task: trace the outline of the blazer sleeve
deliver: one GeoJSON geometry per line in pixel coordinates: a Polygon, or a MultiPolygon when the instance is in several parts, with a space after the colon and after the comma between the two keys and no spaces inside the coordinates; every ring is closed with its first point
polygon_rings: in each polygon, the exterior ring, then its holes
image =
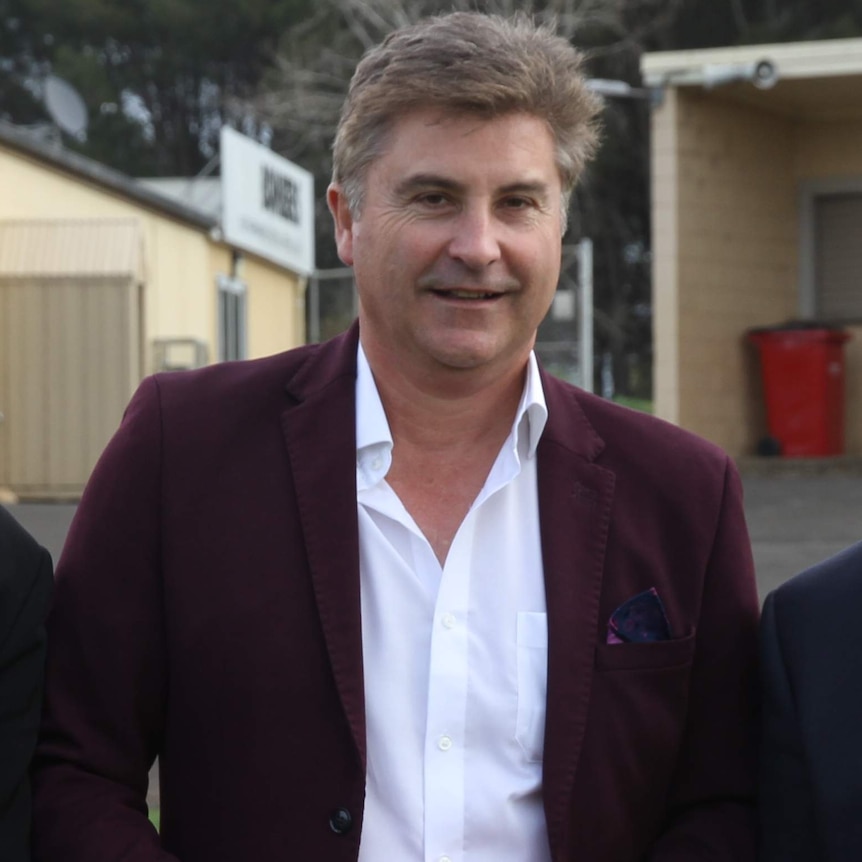
{"type": "Polygon", "coordinates": [[[0,512],[0,528],[4,534],[0,546],[0,858],[6,862],[30,862],[29,844],[31,805],[28,769],[36,741],[42,698],[45,646],[44,622],[51,594],[52,568],[50,556],[13,523],[5,513],[0,512]],[[11,525],[10,531],[6,526],[7,516],[11,525]]]}
{"type": "Polygon", "coordinates": [[[162,849],[158,833],[148,819],[146,800],[148,773],[162,745],[166,680],[160,558],[160,525],[161,425],[158,385],[152,377],[143,383],[130,403],[120,427],[97,464],[78,507],[57,568],[54,603],[48,622],[48,650],[43,721],[33,769],[33,859],[37,862],[166,862],[176,859],[162,849]]]}
{"type": "Polygon", "coordinates": [[[750,542],[744,516],[742,486],[734,465],[727,459],[720,508],[706,567],[697,630],[697,642],[690,680],[685,732],[668,803],[668,817],[665,829],[646,858],[651,862],[754,862],[756,851],[757,691],[757,639],[759,607],[750,542]]]}
{"type": "Polygon", "coordinates": [[[760,792],[760,861],[765,862],[814,862],[821,858],[814,819],[815,804],[811,779],[807,765],[795,700],[783,654],[782,642],[787,635],[786,621],[781,618],[779,597],[773,592],[766,598],[761,627],[762,724],[760,792]]]}

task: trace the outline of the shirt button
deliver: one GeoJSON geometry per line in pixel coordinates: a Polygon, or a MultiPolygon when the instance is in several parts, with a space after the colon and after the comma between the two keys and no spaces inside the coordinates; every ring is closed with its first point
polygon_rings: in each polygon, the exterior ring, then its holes
{"type": "Polygon", "coordinates": [[[439,858],[438,862],[452,862],[451,858],[447,856],[444,855],[439,858]]]}
{"type": "Polygon", "coordinates": [[[451,749],[452,745],[452,739],[448,736],[443,735],[438,742],[438,746],[441,751],[447,751],[451,749]]]}
{"type": "Polygon", "coordinates": [[[371,466],[374,471],[377,471],[381,469],[383,463],[381,457],[374,457],[371,463],[371,466]]]}
{"type": "Polygon", "coordinates": [[[452,629],[456,624],[456,619],[454,615],[450,613],[445,613],[442,617],[442,625],[447,629],[452,629]]]}
{"type": "Polygon", "coordinates": [[[344,835],[349,832],[352,826],[352,816],[346,808],[338,808],[331,812],[329,820],[329,825],[332,831],[338,835],[344,835]]]}

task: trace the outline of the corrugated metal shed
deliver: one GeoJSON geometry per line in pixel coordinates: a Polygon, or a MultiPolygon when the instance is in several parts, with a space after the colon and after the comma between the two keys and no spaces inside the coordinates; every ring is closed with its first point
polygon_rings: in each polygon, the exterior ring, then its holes
{"type": "Polygon", "coordinates": [[[0,278],[93,277],[130,278],[138,282],[143,282],[142,235],[138,221],[134,219],[90,219],[86,220],[44,220],[0,221],[0,278]]]}

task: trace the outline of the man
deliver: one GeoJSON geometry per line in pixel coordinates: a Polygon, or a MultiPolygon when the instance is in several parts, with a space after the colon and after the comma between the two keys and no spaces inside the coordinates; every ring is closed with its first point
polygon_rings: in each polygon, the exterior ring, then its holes
{"type": "Polygon", "coordinates": [[[862,542],[794,577],[766,598],[762,623],[763,724],[761,802],[762,859],[767,862],[843,862],[862,858],[862,785],[859,763],[862,699],[859,695],[859,681],[862,676],[862,630],[858,623],[862,597],[862,542]]]}
{"type": "Polygon", "coordinates": [[[52,566],[49,554],[35,542],[6,510],[0,507],[0,858],[5,862],[30,862],[29,842],[31,805],[28,769],[36,741],[41,707],[45,651],[44,623],[52,587],[52,566]]]}
{"type": "Polygon", "coordinates": [[[90,482],[61,564],[38,787],[38,858],[44,862],[280,860],[503,862],[749,859],[752,847],[751,691],[756,643],[757,603],[738,480],[725,454],[677,429],[586,395],[540,371],[530,348],[557,286],[567,197],[594,144],[596,107],[569,43],[526,21],[455,13],[398,31],[364,58],[354,75],[335,143],[333,182],[328,191],[340,256],[353,266],[360,300],[359,326],[331,342],[268,359],[145,381],[90,482]],[[161,762],[161,839],[146,825],[144,801],[147,772],[156,754],[161,762]]]}

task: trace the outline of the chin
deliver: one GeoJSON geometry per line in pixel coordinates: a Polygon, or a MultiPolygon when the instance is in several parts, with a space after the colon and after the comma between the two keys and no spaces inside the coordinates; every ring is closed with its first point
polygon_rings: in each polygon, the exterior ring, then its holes
{"type": "Polygon", "coordinates": [[[493,360],[497,352],[487,345],[478,344],[472,339],[468,342],[451,341],[446,343],[439,343],[429,346],[428,354],[440,364],[448,367],[466,369],[473,368],[484,365],[493,360]]]}
{"type": "Polygon", "coordinates": [[[525,363],[528,354],[528,350],[519,351],[479,350],[475,348],[470,349],[439,351],[435,357],[440,365],[456,371],[469,371],[479,369],[486,369],[494,366],[498,367],[501,371],[513,365],[525,363]]]}

